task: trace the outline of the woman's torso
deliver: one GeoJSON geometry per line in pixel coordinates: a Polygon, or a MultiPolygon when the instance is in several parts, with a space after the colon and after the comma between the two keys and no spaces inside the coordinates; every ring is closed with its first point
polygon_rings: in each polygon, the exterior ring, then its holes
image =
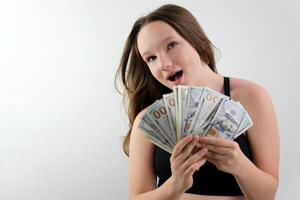
{"type": "MultiPolygon", "coordinates": [[[[223,172],[219,170],[211,163],[208,162],[200,168],[200,170],[195,172],[194,177],[194,183],[192,187],[188,190],[182,198],[182,200],[199,200],[203,199],[208,200],[240,200],[244,199],[241,191],[234,177],[230,174],[223,172]]],[[[159,186],[165,182],[171,175],[170,164],[170,154],[156,146],[155,151],[155,163],[154,163],[156,174],[159,178],[158,185],[159,186]]],[[[229,82],[224,80],[224,94],[233,98],[234,96],[243,84],[238,83],[243,81],[243,80],[231,78],[229,82]]],[[[247,135],[243,134],[234,140],[239,144],[242,151],[251,161],[252,155],[248,141],[247,135]]]]}

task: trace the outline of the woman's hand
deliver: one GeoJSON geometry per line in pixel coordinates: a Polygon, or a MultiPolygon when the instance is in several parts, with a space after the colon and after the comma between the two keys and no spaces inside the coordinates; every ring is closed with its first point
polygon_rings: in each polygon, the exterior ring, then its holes
{"type": "Polygon", "coordinates": [[[207,161],[211,162],[212,163],[220,170],[231,174],[234,175],[238,174],[242,168],[243,163],[248,160],[241,150],[238,143],[234,141],[224,139],[215,137],[202,137],[198,140],[200,144],[208,149],[208,151],[205,157],[207,161]]]}
{"type": "Polygon", "coordinates": [[[170,159],[172,175],[170,179],[173,184],[175,191],[180,192],[184,192],[190,188],[193,184],[193,176],[194,172],[200,168],[206,161],[204,157],[207,152],[207,148],[198,149],[198,141],[200,137],[196,135],[190,135],[180,140],[175,146],[171,155],[170,159]]]}

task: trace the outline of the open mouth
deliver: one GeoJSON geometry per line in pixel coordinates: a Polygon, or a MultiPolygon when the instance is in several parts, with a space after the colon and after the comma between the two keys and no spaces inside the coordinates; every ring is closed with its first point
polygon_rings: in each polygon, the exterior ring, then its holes
{"type": "Polygon", "coordinates": [[[181,71],[179,71],[172,75],[168,77],[168,80],[173,82],[176,81],[182,76],[183,72],[182,69],[181,71]]]}

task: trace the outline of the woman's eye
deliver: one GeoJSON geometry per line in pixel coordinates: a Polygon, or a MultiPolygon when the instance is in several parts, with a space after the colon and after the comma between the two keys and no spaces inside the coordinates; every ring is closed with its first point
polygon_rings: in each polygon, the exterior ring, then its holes
{"type": "Polygon", "coordinates": [[[154,61],[155,57],[156,56],[151,56],[147,58],[146,61],[148,63],[150,63],[154,61]]]}
{"type": "Polygon", "coordinates": [[[174,48],[175,47],[177,43],[176,42],[172,42],[168,44],[167,48],[168,50],[174,48]]]}

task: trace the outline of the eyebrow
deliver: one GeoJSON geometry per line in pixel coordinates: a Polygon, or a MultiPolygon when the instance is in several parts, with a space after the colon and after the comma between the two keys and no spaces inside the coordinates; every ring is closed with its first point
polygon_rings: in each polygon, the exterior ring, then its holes
{"type": "MultiPolygon", "coordinates": [[[[163,43],[169,40],[174,38],[174,36],[170,36],[168,37],[161,42],[162,43],[163,43]]],[[[145,57],[146,54],[149,54],[149,52],[147,51],[143,53],[142,56],[143,57],[145,57]]]]}

